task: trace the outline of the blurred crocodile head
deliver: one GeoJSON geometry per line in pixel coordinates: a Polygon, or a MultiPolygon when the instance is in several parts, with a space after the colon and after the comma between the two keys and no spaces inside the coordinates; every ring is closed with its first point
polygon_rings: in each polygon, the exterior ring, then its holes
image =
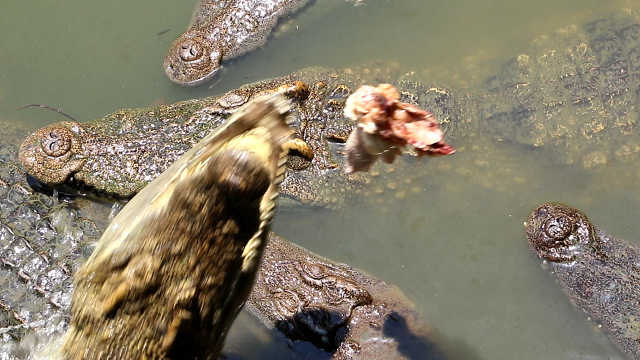
{"type": "Polygon", "coordinates": [[[257,99],[248,104],[221,127],[204,138],[133,198],[113,220],[102,236],[94,252],[74,277],[74,289],[71,306],[72,319],[62,350],[65,358],[81,358],[88,354],[100,354],[106,358],[135,358],[190,359],[217,358],[229,328],[248,297],[265,248],[284,163],[283,143],[293,134],[286,123],[289,102],[277,95],[257,99]],[[147,330],[140,332],[141,323],[147,330]]]}

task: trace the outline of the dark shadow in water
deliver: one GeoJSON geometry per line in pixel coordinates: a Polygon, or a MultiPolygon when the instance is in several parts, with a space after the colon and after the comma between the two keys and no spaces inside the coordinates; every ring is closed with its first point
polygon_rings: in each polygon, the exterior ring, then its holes
{"type": "Polygon", "coordinates": [[[382,331],[384,336],[395,339],[398,344],[397,349],[398,353],[409,359],[424,359],[443,360],[448,358],[434,341],[417,335],[412,333],[408,326],[405,317],[393,311],[385,320],[382,331]]]}
{"type": "MultiPolygon", "coordinates": [[[[314,360],[327,360],[332,358],[341,344],[348,336],[349,326],[341,314],[324,309],[316,308],[303,310],[286,320],[277,321],[276,327],[280,336],[276,336],[276,344],[278,338],[287,342],[291,358],[314,360]]],[[[382,343],[376,344],[374,339],[379,338],[384,341],[383,337],[394,339],[398,345],[395,349],[384,346],[379,347],[388,351],[377,353],[375,359],[393,359],[401,356],[413,360],[479,359],[471,350],[461,352],[459,348],[455,350],[456,356],[452,357],[441,348],[440,339],[431,339],[415,334],[410,330],[406,319],[401,314],[394,312],[385,318],[382,328],[370,327],[366,331],[369,346],[381,345],[382,343]]],[[[228,354],[228,359],[237,359],[233,355],[228,354]]],[[[360,322],[364,326],[369,326],[368,322],[360,322]]],[[[280,354],[280,358],[289,358],[285,355],[280,354]]],[[[271,357],[265,353],[265,359],[271,357]]],[[[366,344],[361,342],[361,346],[366,344]]]]}
{"type": "Polygon", "coordinates": [[[112,206],[115,202],[126,203],[130,198],[120,196],[113,194],[100,191],[92,187],[84,185],[83,183],[73,180],[68,181],[64,183],[51,186],[43,183],[34,177],[26,173],[26,181],[31,188],[36,192],[44,194],[48,196],[56,198],[61,201],[72,203],[77,199],[88,199],[95,203],[112,206]]]}
{"type": "Polygon", "coordinates": [[[42,183],[32,176],[27,174],[26,179],[27,184],[36,192],[44,194],[51,197],[53,196],[57,196],[59,200],[64,200],[71,201],[78,197],[78,194],[70,192],[60,191],[57,189],[55,189],[48,185],[42,183]]]}
{"type": "Polygon", "coordinates": [[[449,360],[483,360],[483,358],[478,354],[476,350],[469,345],[465,340],[461,339],[443,339],[442,343],[442,347],[447,356],[446,358],[449,360]]]}
{"type": "Polygon", "coordinates": [[[397,352],[408,359],[451,360],[480,360],[481,358],[470,346],[463,341],[447,339],[440,336],[434,337],[434,339],[426,339],[412,333],[408,326],[405,318],[396,312],[392,312],[386,319],[383,328],[383,332],[384,336],[395,339],[398,343],[397,352]]]}
{"type": "Polygon", "coordinates": [[[313,308],[309,309],[304,309],[290,317],[289,319],[277,321],[275,327],[279,330],[289,339],[293,341],[303,341],[311,343],[318,348],[330,353],[334,353],[345,339],[347,319],[341,313],[321,308],[313,308]]]}

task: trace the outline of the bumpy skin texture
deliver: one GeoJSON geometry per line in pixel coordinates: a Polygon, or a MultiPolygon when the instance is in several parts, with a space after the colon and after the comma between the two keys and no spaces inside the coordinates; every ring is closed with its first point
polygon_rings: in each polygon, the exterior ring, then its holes
{"type": "MultiPolygon", "coordinates": [[[[287,334],[295,341],[309,341],[319,345],[331,352],[334,358],[398,358],[406,355],[408,359],[426,348],[430,354],[437,354],[430,331],[413,310],[413,306],[398,289],[345,265],[336,264],[291,244],[285,244],[278,238],[275,246],[268,247],[265,254],[266,262],[261,266],[269,266],[261,274],[269,273],[273,271],[281,273],[284,268],[280,262],[274,262],[273,259],[294,259],[301,269],[331,269],[331,274],[314,283],[314,293],[309,286],[310,276],[303,277],[301,272],[292,272],[287,279],[301,283],[306,280],[307,287],[299,289],[300,299],[305,301],[304,309],[308,310],[311,304],[322,314],[337,314],[328,322],[322,319],[307,318],[305,326],[317,330],[310,333],[296,325],[287,334]],[[326,328],[339,337],[321,339],[314,336],[326,328]],[[327,294],[311,303],[304,299],[312,294],[327,294]],[[352,295],[336,302],[336,297],[341,291],[343,295],[352,295]],[[336,287],[336,280],[344,286],[336,287]],[[360,280],[367,284],[357,284],[360,280]]],[[[317,87],[323,91],[317,98],[327,98],[326,102],[305,111],[308,121],[332,136],[337,136],[339,127],[343,120],[336,114],[328,111],[345,100],[349,89],[341,85],[333,88],[325,83],[318,83],[317,87]],[[336,122],[327,122],[328,126],[323,126],[325,119],[317,115],[326,113],[334,114],[336,122]],[[325,90],[331,95],[324,95],[325,90]]],[[[314,174],[323,175],[322,171],[329,171],[337,177],[341,174],[333,167],[325,168],[322,156],[314,157],[311,163],[304,157],[290,156],[289,161],[307,162],[301,170],[286,169],[288,173],[298,171],[308,172],[310,178],[314,174]]],[[[254,314],[271,326],[281,319],[283,326],[288,320],[280,315],[283,313],[271,307],[262,308],[250,307],[254,314]]],[[[68,319],[68,304],[72,287],[67,274],[68,285],[63,293],[67,298],[66,305],[56,309],[52,314],[67,320],[55,329],[59,332],[65,330],[68,319]]],[[[309,141],[315,149],[322,149],[329,155],[329,147],[337,144],[324,141],[322,136],[317,136],[315,141],[309,141]]],[[[258,296],[262,298],[273,296],[267,290],[257,288],[261,295],[250,295],[253,304],[258,296]]],[[[317,77],[331,80],[337,73],[327,70],[317,77]]],[[[285,279],[271,281],[272,286],[286,287],[285,279]]],[[[76,268],[85,259],[79,256],[70,259],[76,268]]],[[[294,112],[301,114],[300,106],[294,105],[294,112]]],[[[19,283],[20,279],[15,274],[10,280],[19,283]]],[[[296,317],[308,317],[307,311],[296,317]]],[[[15,343],[9,338],[8,347],[15,343]]],[[[225,99],[234,99],[228,95],[225,99]]],[[[22,334],[16,340],[22,339],[22,334]]]]}
{"type": "Polygon", "coordinates": [[[640,359],[640,267],[638,263],[640,256],[640,247],[613,237],[594,227],[586,216],[578,210],[562,204],[554,203],[545,203],[532,212],[526,223],[526,232],[530,246],[544,262],[544,267],[550,271],[573,303],[584,311],[590,318],[599,323],[618,347],[632,359],[640,359]]]}
{"type": "Polygon", "coordinates": [[[87,211],[79,211],[73,204],[33,191],[26,182],[26,176],[17,159],[18,145],[27,130],[18,128],[2,121],[0,125],[3,130],[0,143],[0,352],[5,360],[23,358],[25,351],[18,344],[26,335],[35,340],[40,337],[60,335],[69,323],[68,308],[71,300],[72,276],[79,265],[92,251],[92,243],[98,239],[101,222],[97,224],[87,218],[87,211]]]}
{"type": "Polygon", "coordinates": [[[275,200],[285,161],[282,146],[291,133],[286,124],[287,107],[281,97],[251,103],[230,120],[226,126],[205,138],[129,202],[107,228],[93,254],[74,276],[74,290],[71,307],[72,320],[61,351],[64,359],[216,359],[221,351],[227,331],[249,295],[266,243],[269,224],[275,209],[275,200]]]}
{"type": "Polygon", "coordinates": [[[228,1],[206,0],[200,0],[196,6],[192,20],[187,31],[178,38],[170,47],[164,60],[163,67],[170,80],[180,85],[193,86],[198,85],[214,77],[220,68],[221,62],[244,54],[264,45],[279,19],[294,12],[306,4],[309,0],[232,0],[228,1]]]}
{"type": "Polygon", "coordinates": [[[83,150],[82,140],[86,135],[81,125],[74,122],[66,122],[57,123],[40,129],[36,133],[32,135],[38,141],[28,141],[21,152],[22,157],[21,162],[30,166],[26,169],[33,169],[38,168],[47,170],[39,173],[42,182],[54,184],[64,182],[70,175],[79,171],[84,165],[86,161],[86,157],[83,150]]]}
{"type": "MultiPolygon", "coordinates": [[[[291,330],[287,332],[293,341],[308,341],[322,346],[338,359],[364,358],[369,359],[422,358],[422,353],[433,354],[433,359],[441,358],[433,342],[433,333],[413,309],[412,305],[398,289],[350,267],[320,257],[271,234],[256,284],[248,300],[249,310],[270,326],[285,326],[291,330]],[[319,314],[336,314],[331,322],[320,320],[315,324],[307,322],[301,325],[292,319],[306,317],[310,313],[283,313],[282,309],[309,309],[312,304],[319,314]],[[296,289],[297,303],[288,303],[274,288],[292,288],[285,280],[304,286],[296,289]],[[330,334],[344,337],[347,341],[337,342],[341,338],[314,337],[324,329],[331,330],[330,334]],[[329,269],[330,273],[311,277],[315,269],[329,269]],[[308,298],[314,294],[322,294],[328,302],[308,298]],[[337,301],[336,295],[342,292],[347,296],[337,301]],[[295,270],[288,274],[282,274],[285,269],[295,270]],[[269,285],[265,281],[265,274],[270,277],[269,285]],[[317,329],[311,333],[305,329],[317,329]]],[[[17,163],[17,146],[0,145],[2,160],[0,164],[0,224],[0,247],[5,261],[0,269],[2,282],[0,318],[0,353],[7,354],[8,359],[22,359],[25,351],[17,344],[27,336],[58,336],[66,330],[70,320],[69,309],[73,287],[72,276],[93,249],[92,243],[97,240],[104,227],[80,216],[72,206],[31,190],[25,182],[25,175],[17,163]]],[[[108,212],[102,211],[91,218],[105,220],[108,212]]]]}
{"type": "Polygon", "coordinates": [[[564,164],[574,164],[587,168],[593,168],[614,161],[634,161],[640,151],[640,137],[637,130],[638,106],[638,90],[640,86],[640,25],[637,17],[625,14],[591,22],[579,27],[573,26],[558,30],[554,35],[537,38],[530,50],[508,61],[498,74],[486,81],[487,93],[485,100],[479,103],[478,117],[487,121],[487,128],[499,139],[552,149],[555,159],[564,164]]]}
{"type": "Polygon", "coordinates": [[[44,127],[28,137],[21,146],[20,159],[27,172],[44,184],[54,185],[64,183],[87,186],[98,191],[122,197],[131,197],[165,170],[178,158],[214,129],[225,123],[231,114],[252,98],[277,91],[285,92],[294,98],[305,95],[304,89],[298,88],[302,85],[284,78],[277,81],[268,81],[235,90],[221,96],[147,108],[121,110],[89,123],[61,122],[44,127]]]}
{"type": "Polygon", "coordinates": [[[411,303],[398,288],[387,284],[359,270],[323,258],[284,240],[276,235],[272,234],[255,284],[247,304],[251,312],[258,315],[265,324],[278,329],[291,339],[311,342],[328,352],[331,359],[443,359],[444,356],[434,343],[434,335],[430,328],[422,321],[411,303]]]}
{"type": "MultiPolygon", "coordinates": [[[[590,167],[611,160],[627,161],[637,158],[636,123],[637,105],[634,101],[638,84],[636,68],[639,61],[632,60],[637,52],[634,40],[638,30],[638,20],[630,15],[596,21],[580,27],[571,27],[539,42],[529,51],[510,60],[499,74],[489,79],[484,89],[468,94],[419,83],[410,77],[386,71],[308,69],[299,73],[301,79],[309,84],[310,93],[304,106],[294,105],[294,126],[298,135],[306,138],[315,153],[312,160],[291,155],[283,188],[310,202],[325,203],[361,187],[370,178],[345,178],[340,171],[341,135],[345,140],[351,126],[342,115],[342,106],[350,91],[365,83],[391,82],[400,88],[403,100],[430,109],[444,125],[449,139],[466,136],[479,140],[491,132],[498,139],[550,149],[559,161],[590,167]],[[576,54],[592,54],[586,61],[572,56],[576,54]]],[[[119,176],[134,168],[119,162],[125,152],[112,156],[106,151],[91,176],[103,176],[110,172],[119,176]]],[[[151,109],[139,113],[145,116],[132,117],[127,115],[129,110],[121,112],[121,118],[134,125],[140,119],[156,119],[155,126],[165,131],[160,139],[181,128],[169,117],[159,120],[150,115],[151,109]]],[[[111,149],[120,149],[122,145],[117,125],[112,128],[106,125],[88,139],[112,134],[107,144],[114,145],[111,149]]],[[[152,174],[156,173],[154,158],[165,156],[156,152],[137,167],[152,174]]],[[[206,106],[219,107],[211,98],[180,103],[201,109],[199,102],[210,101],[206,106]]],[[[105,181],[109,188],[116,189],[130,181],[125,178],[122,183],[105,181]]],[[[185,123],[190,116],[176,115],[177,123],[185,123]]],[[[86,124],[100,129],[99,120],[86,124]]],[[[229,104],[242,97],[228,96],[229,104]]],[[[12,284],[21,284],[15,273],[12,284]]],[[[173,109],[177,104],[158,108],[173,109]]],[[[140,129],[150,129],[141,122],[140,129]]],[[[153,153],[154,147],[144,147],[153,153]]],[[[36,166],[38,173],[45,170],[36,166]]]]}
{"type": "Polygon", "coordinates": [[[442,124],[453,146],[457,137],[468,137],[475,142],[483,141],[490,133],[494,139],[547,149],[555,161],[592,168],[614,161],[632,161],[640,155],[640,137],[637,130],[637,96],[640,85],[640,42],[640,26],[636,17],[626,15],[595,21],[580,27],[571,27],[535,42],[531,50],[512,59],[478,91],[467,93],[420,83],[407,75],[365,67],[340,71],[318,68],[305,69],[283,78],[252,84],[219,97],[188,101],[154,108],[121,110],[97,120],[79,125],[83,134],[82,154],[71,158],[86,161],[81,167],[57,164],[46,165],[53,158],[44,149],[54,143],[46,130],[29,138],[23,146],[21,157],[28,172],[43,182],[52,184],[62,179],[85,183],[95,189],[125,197],[130,196],[154,178],[182,153],[213,128],[222,124],[232,111],[254,94],[301,80],[309,91],[291,91],[299,99],[294,106],[294,130],[313,150],[313,159],[290,155],[287,176],[282,186],[283,195],[304,202],[321,205],[341,203],[346,194],[358,191],[369,178],[362,174],[343,176],[341,150],[353,123],[344,118],[342,111],[346,97],[360,85],[390,82],[399,88],[402,100],[430,110],[442,124]]]}
{"type": "MultiPolygon", "coordinates": [[[[37,131],[26,139],[21,148],[20,157],[29,174],[46,184],[70,187],[87,186],[93,190],[122,197],[130,197],[153,179],[208,132],[224,123],[233,112],[250,99],[264,93],[283,92],[292,100],[292,127],[296,132],[299,147],[292,145],[288,159],[286,175],[281,187],[281,194],[285,197],[304,203],[322,206],[338,207],[348,195],[358,191],[370,180],[370,174],[344,174],[342,148],[354,124],[342,115],[347,96],[361,84],[396,77],[392,70],[367,69],[338,71],[320,68],[308,68],[282,78],[251,84],[229,92],[221,96],[147,108],[121,110],[94,121],[75,125],[83,135],[75,138],[82,146],[82,153],[71,157],[64,154],[58,157],[49,155],[50,129],[67,128],[69,123],[54,124],[37,131]],[[70,172],[65,160],[83,158],[85,164],[70,172]]],[[[399,87],[407,90],[402,93],[403,101],[426,104],[447,127],[454,105],[451,93],[408,80],[400,80],[399,87]]]]}

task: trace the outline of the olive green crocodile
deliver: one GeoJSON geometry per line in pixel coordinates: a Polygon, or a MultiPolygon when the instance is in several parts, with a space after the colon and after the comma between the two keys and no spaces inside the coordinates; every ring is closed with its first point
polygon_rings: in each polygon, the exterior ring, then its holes
{"type": "MultiPolygon", "coordinates": [[[[406,357],[415,359],[425,353],[432,354],[432,359],[440,359],[436,334],[419,318],[410,301],[397,289],[346,265],[333,263],[271,234],[255,286],[248,300],[249,310],[269,326],[283,331],[305,350],[304,343],[317,344],[321,358],[368,358],[381,359],[406,357]],[[298,284],[292,297],[282,297],[277,288],[288,289],[293,283],[298,284]],[[330,322],[309,317],[309,310],[315,310],[315,314],[334,316],[330,322]],[[336,304],[335,298],[346,285],[353,290],[336,304]],[[310,301],[319,294],[332,302],[310,301]],[[282,312],[286,308],[304,310],[299,312],[282,312]],[[317,336],[325,330],[330,336],[317,336]]],[[[9,138],[10,124],[2,124],[5,131],[0,149],[0,213],[0,249],[4,261],[0,270],[4,281],[0,297],[0,351],[11,360],[23,359],[24,355],[33,349],[33,341],[38,349],[47,340],[61,335],[67,328],[70,320],[69,309],[73,287],[72,277],[76,270],[92,252],[96,240],[105,227],[109,210],[101,207],[90,213],[85,208],[93,202],[83,202],[81,211],[75,208],[79,198],[72,202],[61,200],[31,190],[17,161],[17,145],[28,131],[22,128],[9,138]]]]}
{"type": "Polygon", "coordinates": [[[72,203],[64,199],[43,194],[32,190],[26,180],[26,176],[17,159],[19,143],[29,131],[0,120],[3,131],[0,143],[0,354],[10,360],[21,358],[18,354],[28,353],[29,346],[23,347],[19,342],[25,338],[38,339],[61,334],[69,323],[68,310],[71,298],[72,276],[84,258],[89,255],[105,224],[107,214],[100,207],[86,201],[80,210],[77,203],[72,203]]]}
{"type": "Polygon", "coordinates": [[[170,80],[178,84],[188,86],[199,85],[215,76],[221,67],[221,62],[237,57],[264,45],[279,19],[294,12],[310,1],[306,0],[231,0],[225,1],[199,0],[188,28],[170,47],[164,59],[163,67],[170,80]]]}
{"type": "Polygon", "coordinates": [[[640,137],[637,130],[638,109],[637,102],[640,85],[640,25],[637,16],[616,15],[579,26],[572,26],[532,42],[531,49],[507,61],[498,74],[489,78],[479,89],[458,90],[417,81],[413,75],[366,67],[337,71],[319,68],[307,68],[282,78],[251,84],[221,96],[147,108],[122,110],[91,122],[79,124],[61,123],[41,130],[25,142],[20,156],[28,172],[44,183],[53,184],[75,182],[87,184],[97,190],[129,197],[156,176],[212,128],[220,125],[234,108],[262,90],[282,87],[280,91],[290,91],[295,99],[292,128],[309,147],[290,157],[286,179],[282,185],[282,194],[300,201],[321,204],[340,203],[346,195],[359,189],[361,184],[369,181],[368,175],[344,176],[342,169],[342,143],[353,126],[342,114],[345,98],[357,87],[366,83],[391,82],[399,88],[404,101],[429,109],[442,124],[455,147],[457,139],[467,138],[471,142],[491,140],[519,144],[546,153],[552,161],[591,169],[613,162],[629,162],[640,158],[640,137]],[[297,80],[305,86],[295,86],[297,80]]]}
{"type": "MultiPolygon", "coordinates": [[[[231,114],[250,99],[265,93],[282,92],[292,99],[292,120],[290,125],[296,131],[296,140],[289,143],[289,153],[285,178],[281,186],[281,193],[284,197],[304,203],[325,206],[339,206],[345,198],[361,189],[370,179],[370,174],[344,174],[342,148],[353,126],[352,122],[343,116],[343,107],[347,96],[361,83],[393,77],[384,70],[365,72],[341,71],[319,68],[308,68],[285,77],[250,84],[220,96],[146,108],[119,110],[100,119],[85,123],[61,122],[40,129],[26,139],[21,148],[20,158],[27,172],[41,182],[67,190],[81,188],[122,197],[130,197],[166,169],[169,165],[210,131],[224,123],[231,114]]],[[[434,105],[432,111],[446,124],[453,106],[449,92],[406,81],[411,92],[403,93],[413,101],[426,101],[434,105]]]]}
{"type": "Polygon", "coordinates": [[[533,211],[526,222],[526,232],[530,246],[544,262],[544,267],[552,274],[571,301],[601,326],[617,346],[632,359],[640,359],[640,269],[639,264],[640,250],[638,246],[609,235],[592,224],[584,213],[578,210],[562,204],[554,203],[545,203],[533,211]]]}

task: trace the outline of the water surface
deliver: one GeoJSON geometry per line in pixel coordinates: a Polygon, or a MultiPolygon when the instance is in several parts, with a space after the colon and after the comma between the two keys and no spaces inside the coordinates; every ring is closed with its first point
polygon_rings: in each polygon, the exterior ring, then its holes
{"type": "MultiPolygon", "coordinates": [[[[452,144],[461,149],[455,156],[424,161],[420,165],[430,174],[421,181],[404,185],[402,171],[397,174],[401,188],[406,187],[404,197],[386,183],[383,191],[339,211],[306,211],[282,213],[273,227],[284,236],[327,257],[352,264],[403,288],[435,328],[439,330],[460,359],[617,359],[622,358],[599,330],[569,303],[527,248],[522,224],[529,212],[542,201],[558,200],[583,209],[593,221],[614,234],[635,241],[639,226],[636,220],[640,204],[638,178],[640,168],[636,163],[609,166],[590,173],[574,167],[554,165],[548,154],[504,143],[473,149],[473,144],[462,142],[452,144]]],[[[195,1],[133,1],[87,2],[78,0],[29,2],[5,0],[0,13],[0,117],[35,127],[62,119],[52,112],[15,109],[29,103],[43,103],[64,109],[82,122],[122,108],[217,94],[248,82],[292,72],[308,65],[346,67],[373,60],[390,61],[428,81],[472,89],[510,58],[527,48],[530,40],[555,29],[608,14],[613,9],[634,6],[632,1],[567,0],[563,1],[458,0],[440,1],[414,0],[369,0],[359,8],[342,0],[320,0],[286,22],[266,47],[227,64],[221,77],[208,86],[196,89],[180,88],[168,82],[160,66],[167,47],[186,27],[195,1]]],[[[242,358],[277,358],[287,351],[286,345],[272,343],[272,334],[261,329],[245,315],[229,337],[227,351],[242,358]]]]}

